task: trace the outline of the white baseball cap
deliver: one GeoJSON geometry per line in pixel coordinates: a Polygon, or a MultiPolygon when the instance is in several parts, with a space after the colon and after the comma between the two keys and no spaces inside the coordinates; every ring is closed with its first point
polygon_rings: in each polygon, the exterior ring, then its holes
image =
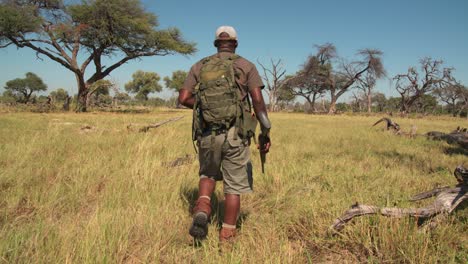
{"type": "Polygon", "coordinates": [[[236,31],[233,27],[229,26],[220,26],[216,31],[215,36],[215,40],[237,40],[237,35],[236,31]],[[230,36],[228,37],[221,37],[219,36],[223,33],[226,33],[230,36]]]}

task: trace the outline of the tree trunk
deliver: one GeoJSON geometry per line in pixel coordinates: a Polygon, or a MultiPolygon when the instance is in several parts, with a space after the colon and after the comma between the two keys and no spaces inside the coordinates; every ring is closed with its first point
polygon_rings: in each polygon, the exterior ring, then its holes
{"type": "Polygon", "coordinates": [[[78,96],[77,101],[76,112],[87,112],[88,90],[88,85],[85,83],[84,78],[81,74],[75,74],[77,80],[78,90],[78,96]]]}
{"type": "Polygon", "coordinates": [[[329,107],[328,114],[335,114],[336,112],[336,103],[337,99],[336,95],[332,94],[331,97],[330,105],[329,107]]]}
{"type": "Polygon", "coordinates": [[[405,96],[404,98],[402,94],[400,109],[400,112],[404,115],[406,115],[408,113],[409,109],[409,105],[407,104],[407,100],[405,100],[405,96]]]}
{"type": "Polygon", "coordinates": [[[370,91],[367,95],[367,99],[368,113],[371,113],[372,111],[372,99],[370,91]]]}
{"type": "Polygon", "coordinates": [[[309,97],[306,97],[306,98],[308,105],[307,113],[312,113],[310,112],[314,111],[314,107],[315,103],[313,99],[312,101],[309,97]]]}
{"type": "Polygon", "coordinates": [[[269,97],[269,111],[271,112],[275,112],[277,103],[277,99],[276,92],[274,91],[270,91],[268,95],[269,97]]]}
{"type": "Polygon", "coordinates": [[[79,90],[77,104],[76,108],[76,112],[87,112],[87,91],[86,89],[82,89],[80,88],[79,90]]]}
{"type": "Polygon", "coordinates": [[[65,111],[69,111],[69,109],[71,98],[70,96],[67,96],[63,105],[63,110],[65,111]]]}
{"type": "Polygon", "coordinates": [[[317,93],[313,93],[312,100],[312,104],[311,106],[314,113],[318,111],[317,110],[315,106],[316,98],[317,93]]]}

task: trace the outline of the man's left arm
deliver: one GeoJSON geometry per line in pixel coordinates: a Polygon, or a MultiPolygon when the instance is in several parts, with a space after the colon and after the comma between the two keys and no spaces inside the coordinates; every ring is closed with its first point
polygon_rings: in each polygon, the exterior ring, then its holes
{"type": "Polygon", "coordinates": [[[260,124],[261,130],[260,138],[262,139],[260,143],[260,150],[265,153],[269,151],[271,144],[270,135],[271,124],[269,119],[261,90],[261,87],[257,87],[249,90],[249,93],[251,97],[254,111],[260,124]]]}

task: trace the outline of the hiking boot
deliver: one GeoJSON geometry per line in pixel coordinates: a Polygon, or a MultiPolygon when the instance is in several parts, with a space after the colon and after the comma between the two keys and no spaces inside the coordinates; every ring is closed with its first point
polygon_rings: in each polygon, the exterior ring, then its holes
{"type": "Polygon", "coordinates": [[[223,223],[223,227],[221,229],[219,233],[219,249],[220,253],[227,253],[232,251],[234,247],[234,240],[236,236],[236,227],[234,226],[229,225],[229,227],[226,227],[226,224],[223,223]]]}
{"type": "Polygon", "coordinates": [[[236,227],[234,226],[226,227],[226,224],[223,224],[223,226],[220,231],[219,236],[219,242],[222,244],[227,243],[231,243],[233,242],[235,237],[236,237],[236,227]]]}
{"type": "Polygon", "coordinates": [[[189,230],[189,234],[196,239],[205,239],[208,233],[208,225],[209,219],[211,212],[211,205],[209,197],[202,196],[198,199],[194,208],[193,209],[193,221],[191,226],[189,230]]]}

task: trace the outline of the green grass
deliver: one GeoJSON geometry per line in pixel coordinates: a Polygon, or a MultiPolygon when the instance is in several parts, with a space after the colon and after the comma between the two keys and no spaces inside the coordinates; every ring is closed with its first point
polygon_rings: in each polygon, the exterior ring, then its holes
{"type": "MultiPolygon", "coordinates": [[[[0,113],[0,263],[138,263],[145,262],[168,263],[343,263],[348,262],[395,263],[466,263],[468,259],[468,209],[460,209],[432,232],[420,232],[414,218],[393,219],[377,216],[356,218],[337,236],[327,235],[332,221],[354,203],[404,207],[428,205],[431,200],[413,204],[407,201],[414,194],[440,186],[455,184],[453,169],[460,164],[468,165],[466,153],[443,142],[428,141],[423,137],[412,139],[396,136],[382,130],[383,126],[370,128],[378,116],[323,116],[299,114],[271,114],[273,147],[267,157],[266,173],[261,175],[258,150],[251,146],[254,166],[254,193],[242,196],[240,234],[232,252],[220,254],[218,250],[217,233],[223,198],[221,184],[217,188],[213,202],[215,213],[208,238],[199,248],[194,246],[188,232],[191,220],[189,211],[197,194],[198,166],[191,140],[191,111],[160,109],[147,114],[119,114],[105,113],[69,114],[0,113]],[[182,115],[183,119],[143,133],[128,131],[127,124],[149,124],[182,115]],[[195,158],[182,166],[168,168],[164,164],[188,154],[195,158]],[[88,133],[80,128],[86,125],[93,127],[88,133]]],[[[394,118],[406,131],[414,123],[420,134],[433,130],[450,131],[467,120],[462,119],[427,117],[420,119],[394,118]]]]}

